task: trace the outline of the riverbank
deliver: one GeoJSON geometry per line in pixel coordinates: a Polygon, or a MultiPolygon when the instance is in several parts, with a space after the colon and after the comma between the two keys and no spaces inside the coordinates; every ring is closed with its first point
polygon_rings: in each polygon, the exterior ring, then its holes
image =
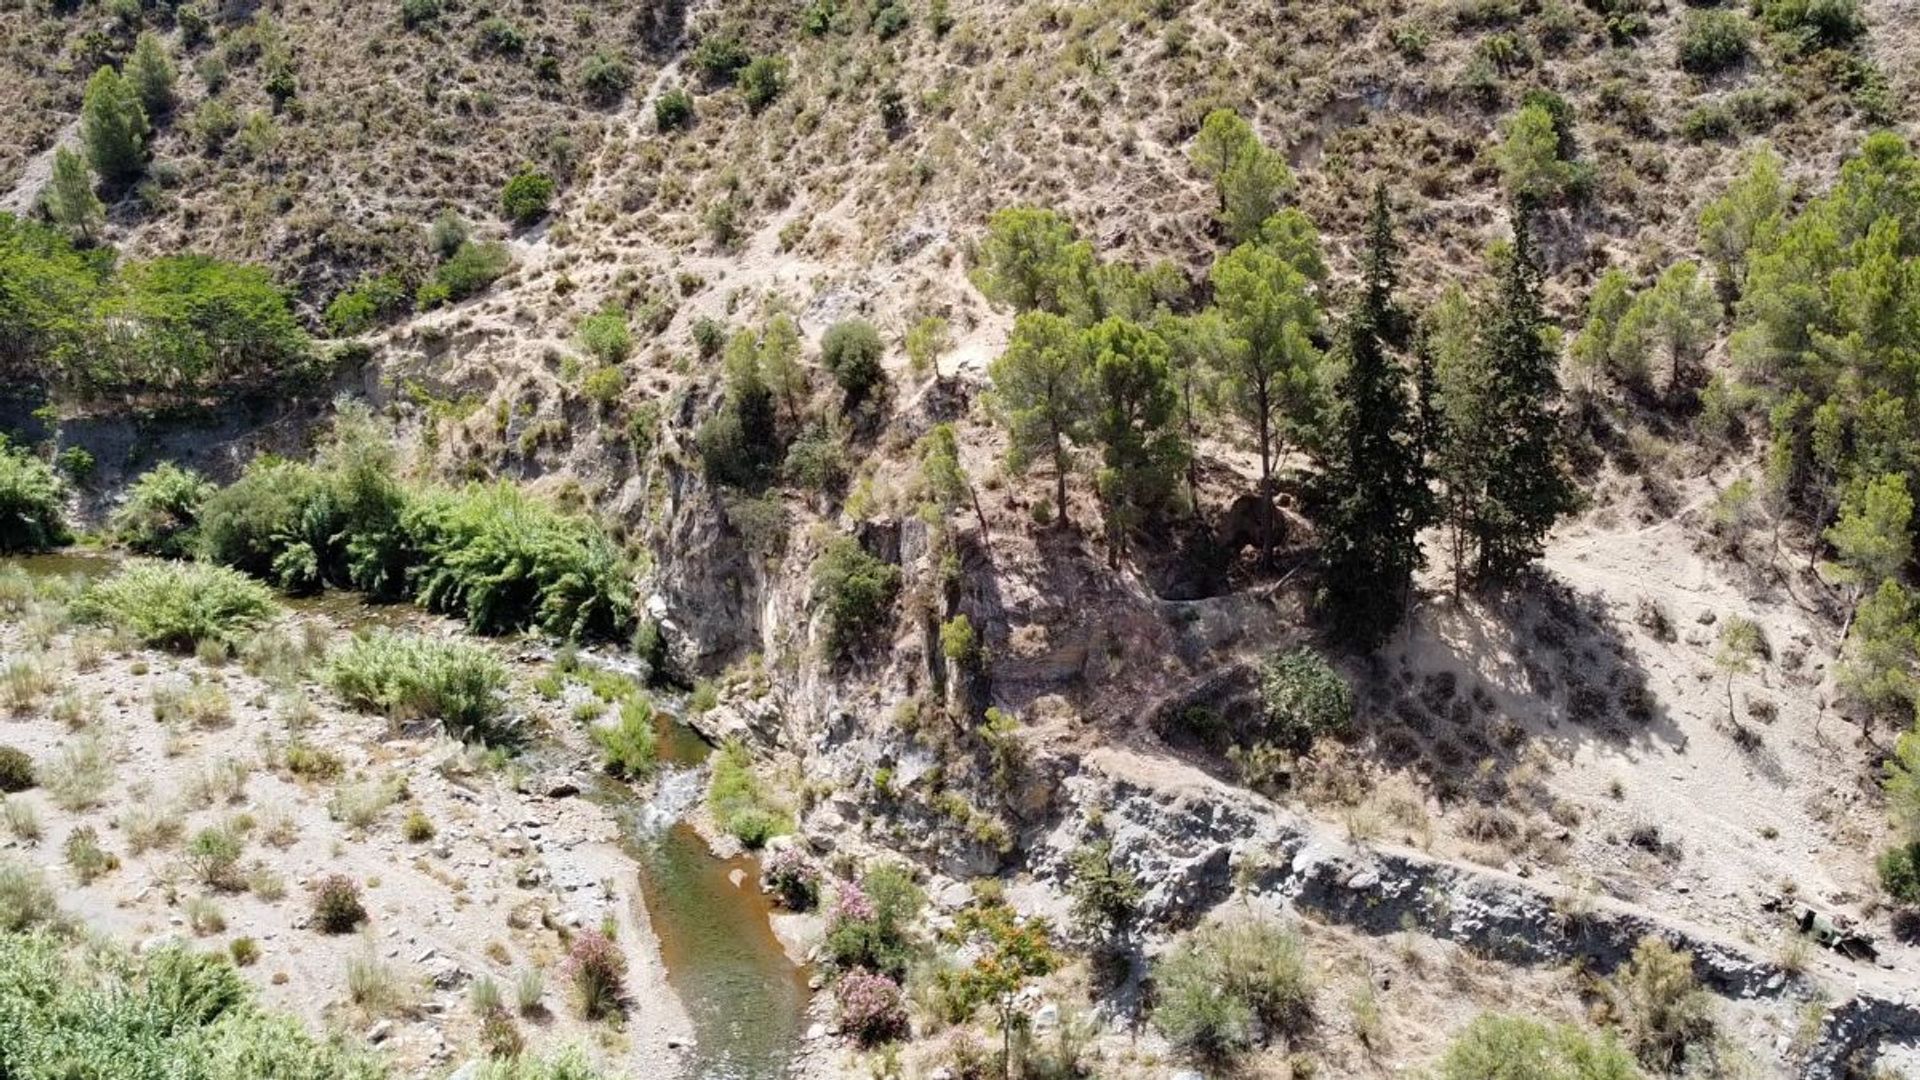
{"type": "MultiPolygon", "coordinates": [[[[338,614],[314,607],[286,615],[244,662],[172,656],[113,641],[102,631],[65,625],[55,608],[34,606],[0,623],[12,715],[0,725],[0,742],[24,750],[41,772],[37,789],[8,796],[4,856],[39,869],[54,886],[65,914],[89,929],[146,950],[172,938],[242,957],[266,1004],[379,1048],[401,1076],[444,1075],[476,1055],[483,1039],[475,983],[492,983],[527,1049],[538,1052],[576,1044],[614,1075],[679,1075],[696,1033],[663,964],[661,944],[643,899],[620,810],[582,797],[591,764],[585,730],[551,704],[516,689],[515,702],[554,742],[523,762],[490,762],[470,748],[343,709],[312,677],[312,659],[350,630],[338,614]],[[609,930],[627,966],[625,1014],[615,1022],[585,1022],[575,1015],[564,970],[567,937],[586,928],[609,930]],[[312,889],[335,874],[354,882],[368,918],[357,932],[330,936],[312,924],[312,889]],[[75,836],[90,837],[115,865],[96,876],[74,862],[75,836]]],[[[404,609],[378,609],[433,633],[455,633],[452,624],[404,609]]],[[[516,686],[525,687],[542,665],[515,659],[516,686]]]]}

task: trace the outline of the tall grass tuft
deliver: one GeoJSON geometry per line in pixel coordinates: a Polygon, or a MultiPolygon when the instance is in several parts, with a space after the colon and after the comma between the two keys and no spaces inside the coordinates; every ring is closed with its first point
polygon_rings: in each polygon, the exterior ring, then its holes
{"type": "Polygon", "coordinates": [[[89,620],[128,630],[145,644],[190,653],[204,641],[232,646],[277,611],[269,589],[241,574],[226,568],[194,563],[137,562],[89,588],[79,601],[79,613],[89,620]]]}
{"type": "Polygon", "coordinates": [[[327,682],[355,708],[382,714],[398,721],[429,719],[439,721],[449,733],[465,740],[499,745],[515,741],[514,727],[502,721],[506,713],[505,689],[510,681],[505,666],[486,649],[468,644],[382,630],[353,640],[330,657],[326,670],[327,682]]]}

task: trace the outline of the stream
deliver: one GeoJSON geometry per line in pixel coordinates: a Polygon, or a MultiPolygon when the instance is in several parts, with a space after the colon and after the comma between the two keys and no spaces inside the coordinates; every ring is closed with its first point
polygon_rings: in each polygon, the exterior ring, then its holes
{"type": "MultiPolygon", "coordinates": [[[[772,904],[758,886],[759,868],[752,856],[719,859],[685,817],[705,795],[709,745],[678,717],[674,701],[657,701],[659,771],[649,795],[606,777],[588,789],[593,799],[616,815],[622,826],[623,846],[637,864],[640,900],[659,944],[669,981],[690,1017],[695,1037],[681,1072],[682,1080],[776,1080],[787,1073],[799,1046],[809,997],[808,972],[791,961],[771,928],[772,904]]],[[[421,614],[409,604],[371,605],[350,593],[329,591],[314,597],[279,598],[291,610],[318,614],[353,631],[370,626],[401,627],[421,614]]],[[[78,550],[0,559],[0,566],[17,565],[37,577],[97,578],[112,572],[122,561],[117,553],[78,550]]],[[[619,670],[625,666],[596,656],[594,661],[619,670]]]]}

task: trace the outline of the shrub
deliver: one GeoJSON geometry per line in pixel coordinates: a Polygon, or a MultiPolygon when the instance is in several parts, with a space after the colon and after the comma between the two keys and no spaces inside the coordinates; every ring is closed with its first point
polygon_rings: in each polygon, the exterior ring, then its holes
{"type": "Polygon", "coordinates": [[[877,330],[865,320],[854,319],[836,323],[826,331],[822,339],[822,364],[833,376],[843,392],[847,410],[857,408],[885,378],[881,362],[885,349],[877,330]]]}
{"type": "Polygon", "coordinates": [[[440,18],[443,8],[443,0],[402,0],[401,11],[403,25],[408,29],[417,29],[434,22],[440,18]]]}
{"type": "Polygon", "coordinates": [[[81,597],[77,609],[83,618],[125,629],[149,645],[184,652],[192,651],[204,641],[232,646],[275,612],[276,606],[267,588],[230,569],[196,563],[139,562],[124,568],[111,577],[93,584],[81,597]]]}
{"type": "Polygon", "coordinates": [[[216,826],[202,829],[190,839],[185,850],[185,861],[194,878],[208,887],[229,892],[243,888],[243,880],[238,872],[238,864],[244,850],[244,839],[237,830],[226,826],[216,826]]]}
{"type": "Polygon", "coordinates": [[[469,298],[482,292],[507,271],[512,263],[512,256],[506,245],[496,242],[477,243],[468,241],[460,244],[449,258],[437,267],[432,275],[416,293],[416,307],[423,311],[469,298]]]}
{"type": "Polygon", "coordinates": [[[722,827],[750,848],[757,848],[773,836],[790,831],[791,825],[763,788],[751,768],[751,759],[745,747],[736,740],[723,745],[713,758],[709,783],[708,801],[715,818],[722,827]]]}
{"type": "Polygon", "coordinates": [[[455,737],[486,743],[511,742],[512,730],[500,722],[505,712],[504,694],[510,680],[505,666],[486,649],[468,644],[376,629],[373,633],[353,639],[329,659],[325,678],[354,707],[386,715],[395,720],[434,719],[455,737]]]}
{"type": "Polygon", "coordinates": [[[834,987],[835,1013],[841,1028],[864,1048],[904,1037],[908,1030],[906,1011],[899,983],[885,975],[855,969],[843,975],[834,987]]]}
{"type": "Polygon", "coordinates": [[[683,130],[691,126],[695,117],[695,109],[692,96],[683,88],[675,87],[664,91],[655,101],[655,117],[657,130],[663,132],[674,130],[683,130]]]}
{"type": "Polygon", "coordinates": [[[100,876],[118,867],[120,861],[100,845],[98,831],[91,826],[80,826],[71,831],[63,844],[63,853],[65,860],[83,886],[89,884],[100,876]]]}
{"type": "Polygon", "coordinates": [[[593,101],[606,106],[616,103],[632,88],[633,70],[621,56],[601,50],[592,54],[583,67],[581,77],[582,88],[593,101]]]}
{"type": "Polygon", "coordinates": [[[868,554],[854,538],[840,537],[830,541],[813,568],[814,597],[825,613],[828,648],[837,653],[849,652],[886,627],[891,622],[892,606],[901,584],[901,569],[868,554]]]}
{"type": "Polygon", "coordinates": [[[837,492],[844,488],[850,470],[846,452],[839,434],[824,423],[811,423],[789,445],[782,471],[788,482],[804,489],[825,492],[837,492]]]}
{"type": "Polygon", "coordinates": [[[327,307],[322,320],[333,336],[349,336],[364,333],[406,312],[409,306],[410,295],[406,282],[396,273],[363,276],[353,285],[337,294],[327,307]]]}
{"type": "Polygon", "coordinates": [[[1318,736],[1343,732],[1351,723],[1354,708],[1351,686],[1318,654],[1304,646],[1269,662],[1262,671],[1260,690],[1264,734],[1298,750],[1304,750],[1318,736]]]}
{"type": "Polygon", "coordinates": [[[517,225],[524,226],[532,225],[547,215],[555,190],[554,180],[542,172],[530,168],[524,169],[508,181],[501,194],[501,208],[504,216],[517,225]]]}
{"type": "MultiPolygon", "coordinates": [[[[39,871],[8,858],[0,858],[0,931],[12,933],[58,922],[59,912],[54,893],[39,871]]],[[[0,1063],[4,1062],[4,1049],[0,1049],[0,1063]]],[[[12,970],[0,965],[0,970],[12,970]]]]}
{"type": "Polygon", "coordinates": [[[264,268],[225,262],[194,254],[128,263],[118,276],[119,287],[98,306],[88,358],[73,358],[69,372],[82,389],[93,392],[134,391],[184,396],[215,390],[275,387],[311,379],[325,372],[326,357],[315,350],[288,297],[264,268]]]}
{"type": "Polygon", "coordinates": [[[621,703],[617,723],[593,729],[593,737],[601,748],[605,767],[610,774],[625,778],[639,778],[650,774],[654,767],[656,752],[656,732],[652,707],[641,694],[633,693],[621,703]]]}
{"type": "Polygon", "coordinates": [[[1629,1046],[1645,1066],[1664,1072],[1676,1070],[1686,1059],[1688,1049],[1712,1034],[1711,1001],[1694,976],[1691,954],[1676,950],[1656,937],[1648,936],[1639,943],[1630,961],[1615,974],[1611,986],[1629,1046]]]}
{"type": "Polygon", "coordinates": [[[351,932],[368,919],[367,913],[361,901],[359,886],[348,876],[333,873],[319,881],[313,890],[312,913],[314,925],[325,934],[342,934],[351,932]]]}
{"type": "Polygon", "coordinates": [[[191,470],[170,462],[164,462],[140,476],[130,488],[126,500],[111,516],[108,527],[116,541],[139,553],[170,558],[184,558],[191,554],[197,539],[196,529],[202,508],[215,491],[215,486],[191,470]]]}
{"type": "Polygon", "coordinates": [[[899,978],[905,974],[915,946],[909,929],[924,902],[924,895],[903,869],[886,863],[869,869],[858,883],[847,882],[836,893],[827,915],[827,927],[821,950],[828,963],[842,971],[865,969],[899,978]]]}
{"type": "Polygon", "coordinates": [[[421,554],[422,564],[415,572],[420,603],[432,610],[463,617],[471,631],[488,635],[531,627],[565,640],[622,640],[632,626],[632,588],[627,565],[602,531],[586,520],[567,515],[507,484],[425,493],[406,510],[404,529],[421,554]]]}
{"type": "Polygon", "coordinates": [[[36,782],[34,766],[31,757],[16,747],[0,744],[0,793],[15,793],[33,788],[36,782]]]}
{"type": "Polygon", "coordinates": [[[1251,1048],[1257,1032],[1292,1034],[1302,1030],[1311,1019],[1315,992],[1298,937],[1272,921],[1250,920],[1211,924],[1188,935],[1153,966],[1158,997],[1151,1019],[1177,1048],[1204,1058],[1221,1059],[1251,1048]]]}
{"type": "Polygon", "coordinates": [[[1114,861],[1111,840],[1102,839],[1075,852],[1070,858],[1073,923],[1084,938],[1097,943],[1107,943],[1123,937],[1131,927],[1144,891],[1132,871],[1114,861]]]}
{"type": "Polygon", "coordinates": [[[749,64],[751,57],[737,35],[728,29],[702,36],[691,55],[693,65],[709,83],[729,83],[735,80],[741,70],[749,64]]]}
{"type": "Polygon", "coordinates": [[[1920,839],[1890,848],[1882,853],[1876,864],[1882,888],[1895,901],[1907,904],[1920,904],[1920,839]]]}
{"type": "Polygon", "coordinates": [[[758,111],[769,105],[779,97],[786,87],[788,74],[788,61],[783,56],[762,56],[751,61],[738,73],[738,84],[744,98],[750,109],[758,111]]]}
{"type": "Polygon", "coordinates": [[[1701,9],[1687,11],[1678,53],[1679,66],[1684,70],[1697,75],[1712,75],[1736,66],[1745,60],[1750,48],[1750,27],[1745,17],[1734,10],[1701,9]]]}
{"type": "Polygon", "coordinates": [[[1799,37],[1804,48],[1823,47],[1846,47],[1866,32],[1866,25],[1859,0],[1758,0],[1756,7],[1764,24],[1771,30],[1791,33],[1799,37]]]}
{"type": "Polygon", "coordinates": [[[522,53],[525,47],[525,38],[519,29],[503,17],[493,16],[481,22],[478,28],[478,44],[483,51],[505,56],[516,56],[522,53]]]}
{"type": "Polygon", "coordinates": [[[71,536],[64,522],[64,485],[52,467],[21,448],[12,447],[0,436],[0,553],[44,551],[70,542],[71,536]]]}
{"type": "Polygon", "coordinates": [[[632,349],[632,337],[626,312],[617,305],[610,304],[582,321],[577,332],[581,348],[595,359],[605,364],[618,364],[627,359],[632,349]]]}
{"type": "Polygon", "coordinates": [[[452,258],[462,247],[468,244],[471,238],[471,228],[453,208],[447,207],[439,213],[429,227],[429,248],[437,258],[444,260],[452,258]]]}
{"type": "Polygon", "coordinates": [[[578,934],[570,945],[565,968],[567,977],[574,990],[576,1005],[583,1020],[596,1020],[619,1013],[624,1007],[624,980],[627,970],[626,958],[616,944],[599,931],[589,929],[578,934]]]}
{"type": "Polygon", "coordinates": [[[1551,1025],[1519,1017],[1485,1014],[1475,1019],[1450,1047],[1439,1064],[1438,1080],[1640,1080],[1641,1074],[1628,1054],[1610,1039],[1597,1040],[1567,1025],[1551,1025]]]}
{"type": "Polygon", "coordinates": [[[799,848],[787,847],[773,854],[764,864],[763,875],[767,886],[780,904],[789,910],[804,911],[812,909],[818,902],[820,873],[816,865],[799,848]]]}
{"type": "Polygon", "coordinates": [[[409,812],[403,823],[402,832],[404,838],[411,843],[424,843],[434,838],[436,830],[432,821],[419,807],[413,807],[409,812]]]}

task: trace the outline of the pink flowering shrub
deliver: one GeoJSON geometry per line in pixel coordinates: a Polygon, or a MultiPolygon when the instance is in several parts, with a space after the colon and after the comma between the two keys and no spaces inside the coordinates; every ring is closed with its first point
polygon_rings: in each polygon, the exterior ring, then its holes
{"type": "Polygon", "coordinates": [[[836,1014],[843,1031],[863,1046],[868,1047],[904,1036],[909,1028],[900,985],[887,976],[862,970],[854,970],[845,974],[835,985],[836,1014]]]}

